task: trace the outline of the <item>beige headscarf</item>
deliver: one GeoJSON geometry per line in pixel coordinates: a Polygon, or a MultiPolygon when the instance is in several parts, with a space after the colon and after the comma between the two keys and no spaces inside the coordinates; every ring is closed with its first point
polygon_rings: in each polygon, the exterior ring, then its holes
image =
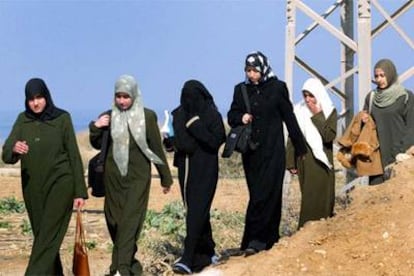
{"type": "MultiPolygon", "coordinates": [[[[332,165],[329,160],[323,149],[323,141],[321,136],[319,132],[313,123],[311,119],[313,116],[312,112],[309,109],[304,100],[294,106],[294,111],[298,120],[298,123],[305,138],[308,144],[312,150],[314,156],[319,160],[325,164],[328,168],[332,168],[332,165]]],[[[325,88],[319,79],[314,78],[310,78],[306,80],[302,88],[302,91],[307,91],[313,94],[318,104],[321,108],[326,120],[330,116],[334,109],[335,108],[325,88]]]]}
{"type": "Polygon", "coordinates": [[[154,153],[149,148],[146,141],[146,127],[143,103],[141,97],[141,92],[138,87],[137,83],[133,77],[128,75],[121,75],[115,84],[115,93],[122,92],[128,94],[131,98],[133,102],[131,107],[127,110],[124,111],[119,109],[114,102],[111,115],[111,135],[113,142],[113,152],[114,160],[118,167],[122,176],[126,176],[128,172],[129,152],[129,130],[135,141],[143,153],[152,163],[159,164],[163,164],[162,160],[154,153]]]}

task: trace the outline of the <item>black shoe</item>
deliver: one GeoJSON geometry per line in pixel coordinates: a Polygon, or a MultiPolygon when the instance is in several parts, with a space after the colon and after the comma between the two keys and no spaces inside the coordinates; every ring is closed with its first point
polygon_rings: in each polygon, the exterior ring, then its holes
{"type": "Polygon", "coordinates": [[[244,255],[244,251],[239,248],[228,248],[230,249],[226,249],[220,254],[223,256],[233,257],[234,256],[240,256],[244,255]]]}
{"type": "Polygon", "coordinates": [[[247,257],[258,253],[259,251],[257,249],[253,248],[249,247],[251,248],[248,248],[244,251],[245,255],[243,256],[247,257]]]}
{"type": "Polygon", "coordinates": [[[178,262],[174,264],[173,268],[173,272],[177,274],[187,275],[192,274],[192,272],[190,268],[186,265],[182,263],[178,262]]]}

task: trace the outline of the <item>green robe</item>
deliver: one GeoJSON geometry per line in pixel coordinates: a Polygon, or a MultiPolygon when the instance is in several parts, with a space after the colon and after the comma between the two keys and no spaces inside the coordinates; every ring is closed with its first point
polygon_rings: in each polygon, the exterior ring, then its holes
{"type": "MultiPolygon", "coordinates": [[[[137,250],[137,243],[145,218],[149,196],[151,180],[151,163],[141,151],[130,133],[128,174],[122,177],[113,157],[112,148],[112,142],[110,139],[105,165],[105,173],[104,177],[105,191],[105,199],[104,208],[105,216],[109,232],[113,243],[112,262],[109,273],[114,274],[118,271],[123,275],[141,275],[143,270],[141,265],[135,257],[137,250]]],[[[161,179],[161,185],[168,188],[172,183],[172,179],[163,148],[155,112],[145,109],[147,143],[149,147],[164,163],[164,165],[156,165],[156,167],[161,179]]],[[[95,148],[100,148],[102,138],[103,130],[96,127],[93,122],[90,125],[90,141],[95,148]]]]}
{"type": "MultiPolygon", "coordinates": [[[[330,169],[320,161],[315,158],[309,145],[307,143],[307,152],[304,159],[298,160],[295,164],[294,155],[294,150],[289,140],[287,148],[287,168],[297,168],[301,191],[301,207],[298,228],[302,227],[304,223],[310,220],[316,220],[329,217],[333,215],[335,199],[335,183],[334,168],[330,169]]],[[[334,110],[326,121],[322,112],[314,115],[311,119],[321,136],[323,143],[323,149],[331,164],[333,164],[333,141],[336,136],[337,116],[337,112],[334,110]]]]}
{"type": "Polygon", "coordinates": [[[30,259],[25,275],[62,275],[62,267],[59,255],[59,250],[68,226],[72,212],[74,198],[87,198],[87,193],[82,163],[70,115],[65,113],[50,121],[43,122],[27,118],[25,113],[21,113],[14,124],[13,128],[3,147],[2,159],[6,163],[13,164],[21,160],[21,175],[23,195],[34,237],[30,259]],[[12,152],[13,147],[17,140],[26,141],[29,147],[29,153],[20,156],[12,152]]]}

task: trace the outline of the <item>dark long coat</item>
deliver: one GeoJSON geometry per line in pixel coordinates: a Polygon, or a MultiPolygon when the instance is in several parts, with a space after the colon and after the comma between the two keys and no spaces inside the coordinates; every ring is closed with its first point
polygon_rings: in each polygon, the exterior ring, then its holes
{"type": "Polygon", "coordinates": [[[218,178],[218,150],[225,140],[225,130],[222,118],[219,112],[211,107],[194,119],[187,118],[182,106],[173,111],[174,143],[175,147],[174,164],[178,169],[178,173],[182,196],[187,209],[186,221],[187,233],[184,243],[184,252],[180,261],[188,266],[194,271],[199,271],[205,266],[211,264],[211,258],[215,253],[215,244],[212,235],[212,231],[210,221],[210,210],[212,202],[216,189],[218,178]]]}
{"type": "MultiPolygon", "coordinates": [[[[334,169],[328,167],[323,163],[314,157],[312,150],[307,143],[308,151],[304,158],[296,161],[294,157],[294,149],[289,140],[287,148],[287,168],[297,168],[301,191],[301,207],[298,227],[302,227],[304,223],[310,220],[316,220],[329,217],[333,215],[335,199],[335,182],[334,169]]],[[[333,142],[336,136],[337,114],[335,109],[326,120],[322,112],[314,115],[311,119],[321,136],[323,144],[323,149],[330,163],[333,164],[333,142]]]]}
{"type": "MultiPolygon", "coordinates": [[[[378,137],[380,145],[381,158],[383,166],[384,167],[394,162],[397,154],[405,152],[410,146],[414,145],[414,96],[411,91],[407,91],[408,95],[408,99],[404,96],[398,98],[394,103],[389,106],[380,108],[373,104],[372,105],[371,114],[376,124],[377,128],[378,137]]],[[[368,110],[370,98],[370,92],[365,99],[364,110],[368,110]]]]}
{"type": "MultiPolygon", "coordinates": [[[[285,140],[283,128],[283,122],[285,123],[296,150],[296,155],[303,155],[306,151],[304,139],[296,120],[285,83],[274,78],[256,85],[246,84],[251,107],[251,112],[254,118],[252,124],[252,141],[257,144],[257,149],[243,154],[242,159],[250,197],[246,213],[245,226],[241,247],[242,251],[248,247],[253,247],[258,250],[269,249],[279,238],[279,227],[281,216],[283,182],[285,170],[285,140]]],[[[247,112],[241,92],[241,83],[235,86],[232,104],[228,116],[228,123],[232,127],[242,124],[242,116],[247,112]]]]}
{"type": "MultiPolygon", "coordinates": [[[[151,163],[142,152],[130,134],[128,174],[123,177],[120,172],[114,160],[112,150],[112,141],[110,138],[105,164],[104,182],[105,186],[105,196],[104,209],[107,226],[113,243],[112,260],[110,268],[111,273],[118,271],[123,275],[141,275],[143,270],[141,265],[135,257],[137,251],[137,247],[136,243],[139,237],[145,218],[149,196],[151,180],[151,163]]],[[[162,187],[169,187],[172,183],[172,178],[162,146],[160,133],[157,123],[157,118],[155,112],[149,109],[144,109],[146,124],[147,143],[149,147],[164,163],[164,165],[155,165],[160,177],[162,187]]],[[[100,149],[102,141],[103,129],[97,128],[92,121],[89,126],[90,132],[90,141],[94,148],[100,149]]]]}
{"type": "Polygon", "coordinates": [[[66,233],[72,212],[74,198],[87,198],[87,194],[82,163],[70,115],[65,112],[56,118],[45,122],[28,118],[25,113],[21,113],[14,124],[12,130],[3,147],[2,159],[6,163],[16,163],[20,158],[11,151],[17,140],[25,141],[29,146],[29,153],[21,156],[21,174],[23,195],[34,237],[32,251],[26,273],[28,275],[63,275],[59,252],[60,246],[66,233]]]}

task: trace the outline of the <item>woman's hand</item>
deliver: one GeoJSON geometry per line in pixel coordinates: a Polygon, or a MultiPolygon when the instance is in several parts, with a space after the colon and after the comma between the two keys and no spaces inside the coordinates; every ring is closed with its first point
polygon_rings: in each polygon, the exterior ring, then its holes
{"type": "Polygon", "coordinates": [[[29,146],[26,143],[26,141],[17,141],[14,146],[13,148],[13,152],[20,155],[27,154],[29,150],[29,146]]]}
{"type": "Polygon", "coordinates": [[[292,169],[288,169],[288,170],[291,174],[296,175],[298,172],[298,170],[294,168],[290,168],[292,169]]]}
{"type": "Polygon", "coordinates": [[[85,204],[85,200],[82,198],[75,198],[74,201],[74,208],[77,209],[81,209],[85,204]]]}
{"type": "Polygon", "coordinates": [[[361,120],[363,123],[367,123],[368,121],[369,116],[368,112],[364,110],[363,112],[362,110],[361,119],[361,120]]]}
{"type": "Polygon", "coordinates": [[[250,113],[246,113],[242,116],[242,120],[243,124],[247,124],[252,122],[253,118],[253,115],[249,114],[250,113]]]}
{"type": "Polygon", "coordinates": [[[314,115],[322,111],[321,107],[318,103],[309,101],[310,102],[306,102],[307,105],[312,114],[314,115]]]}
{"type": "Polygon", "coordinates": [[[101,128],[104,127],[109,126],[110,120],[110,116],[107,114],[101,116],[97,119],[99,120],[96,120],[94,124],[97,128],[101,128]]]}

